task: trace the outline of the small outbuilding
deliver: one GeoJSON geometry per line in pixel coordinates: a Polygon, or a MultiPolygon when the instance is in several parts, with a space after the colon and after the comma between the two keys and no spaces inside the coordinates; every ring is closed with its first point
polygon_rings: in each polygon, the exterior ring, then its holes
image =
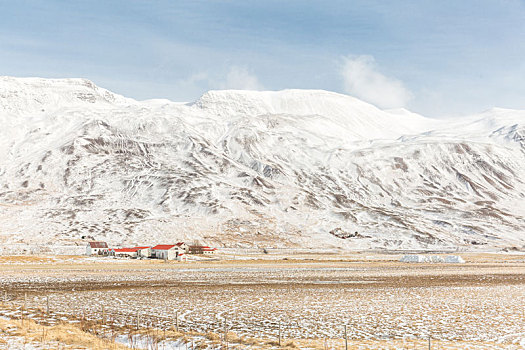
{"type": "Polygon", "coordinates": [[[93,241],[88,243],[86,247],[86,255],[108,255],[110,250],[106,242],[98,241],[93,241]]]}

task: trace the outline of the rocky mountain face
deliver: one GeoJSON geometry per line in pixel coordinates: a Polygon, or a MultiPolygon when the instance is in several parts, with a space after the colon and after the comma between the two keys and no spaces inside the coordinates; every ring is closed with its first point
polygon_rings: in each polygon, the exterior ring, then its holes
{"type": "Polygon", "coordinates": [[[0,244],[56,245],[81,244],[82,240],[91,237],[115,244],[158,243],[182,240],[232,247],[339,247],[347,249],[382,248],[396,249],[457,247],[461,249],[522,247],[525,240],[525,111],[494,109],[478,115],[448,120],[432,120],[404,110],[384,111],[349,96],[324,91],[288,90],[273,92],[234,91],[210,91],[193,103],[176,103],[165,100],[137,101],[119,96],[82,79],[49,80],[45,79],[0,77],[0,244]]]}

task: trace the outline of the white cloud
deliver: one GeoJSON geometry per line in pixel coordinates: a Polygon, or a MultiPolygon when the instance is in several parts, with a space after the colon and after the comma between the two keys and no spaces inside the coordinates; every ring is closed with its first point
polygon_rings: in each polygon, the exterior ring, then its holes
{"type": "Polygon", "coordinates": [[[224,81],[220,85],[220,89],[228,89],[251,90],[264,90],[263,86],[259,82],[257,77],[249,72],[247,68],[243,67],[236,66],[232,66],[228,72],[226,76],[224,81]]]}
{"type": "Polygon", "coordinates": [[[343,66],[341,72],[343,77],[345,92],[363,100],[373,104],[381,108],[391,108],[404,107],[412,97],[412,93],[406,89],[401,81],[387,77],[378,71],[373,56],[363,55],[361,56],[349,56],[344,58],[343,66]]]}
{"type": "Polygon", "coordinates": [[[263,90],[264,88],[259,82],[256,76],[250,73],[247,68],[236,66],[232,66],[228,71],[221,73],[223,74],[217,72],[211,73],[207,71],[198,71],[178,80],[173,84],[173,88],[178,94],[177,100],[183,100],[194,99],[209,90],[220,89],[256,90],[263,90]]]}

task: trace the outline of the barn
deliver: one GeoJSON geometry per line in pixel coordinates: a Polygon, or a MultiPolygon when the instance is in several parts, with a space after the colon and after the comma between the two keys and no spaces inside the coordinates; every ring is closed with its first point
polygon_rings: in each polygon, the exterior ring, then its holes
{"type": "Polygon", "coordinates": [[[88,243],[86,247],[86,255],[108,255],[110,250],[106,242],[98,241],[93,241],[88,243]]]}
{"type": "Polygon", "coordinates": [[[112,249],[110,250],[110,254],[117,257],[139,258],[149,258],[151,255],[151,247],[135,247],[131,248],[118,248],[112,249]]]}
{"type": "Polygon", "coordinates": [[[167,245],[157,245],[151,248],[151,256],[154,258],[168,260],[174,260],[179,259],[179,256],[185,255],[184,243],[177,243],[179,244],[167,245]]]}
{"type": "Polygon", "coordinates": [[[115,256],[116,257],[136,258],[138,257],[138,250],[134,248],[116,248],[110,250],[110,254],[115,256]]]}

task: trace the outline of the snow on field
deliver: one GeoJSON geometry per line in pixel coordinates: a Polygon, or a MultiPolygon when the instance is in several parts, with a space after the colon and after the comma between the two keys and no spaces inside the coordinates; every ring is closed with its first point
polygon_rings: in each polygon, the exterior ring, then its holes
{"type": "MultiPolygon", "coordinates": [[[[381,340],[396,342],[400,339],[426,339],[430,334],[433,339],[442,341],[493,342],[511,348],[513,344],[519,346],[525,344],[521,307],[525,301],[523,287],[512,286],[492,288],[405,288],[370,290],[324,287],[308,288],[273,287],[263,288],[222,288],[218,291],[208,288],[166,288],[94,292],[73,292],[52,294],[52,300],[57,319],[68,319],[67,315],[85,313],[87,319],[99,319],[101,315],[101,305],[105,306],[105,317],[112,319],[112,323],[133,324],[138,312],[143,326],[170,327],[174,325],[175,310],[179,312],[179,325],[182,330],[221,333],[226,322],[228,329],[242,336],[277,339],[280,325],[283,339],[342,339],[343,325],[347,323],[349,339],[355,342],[381,340]]],[[[181,348],[180,342],[165,343],[170,348],[181,348]]],[[[122,336],[120,340],[124,344],[126,338],[122,336]]],[[[137,343],[148,341],[137,339],[137,343]]]]}
{"type": "MultiPolygon", "coordinates": [[[[372,265],[368,267],[306,267],[256,266],[162,269],[152,268],[139,271],[127,270],[123,273],[106,275],[90,272],[75,274],[58,273],[54,276],[7,276],[0,281],[4,287],[15,286],[28,289],[32,293],[27,304],[43,308],[46,302],[45,296],[49,296],[55,320],[68,319],[73,315],[83,315],[89,320],[101,319],[103,309],[105,317],[120,325],[134,324],[138,314],[142,327],[154,326],[164,329],[174,326],[176,314],[182,331],[212,332],[221,334],[225,326],[239,336],[268,339],[278,338],[280,323],[282,336],[287,339],[341,339],[344,325],[348,325],[348,338],[356,342],[388,341],[394,343],[404,339],[424,340],[429,337],[450,344],[463,341],[511,348],[518,348],[525,343],[523,309],[525,302],[525,288],[510,270],[508,282],[492,284],[494,274],[480,275],[467,283],[465,277],[477,272],[476,268],[451,275],[456,267],[449,265],[437,266],[438,275],[428,274],[429,267],[423,266],[417,270],[421,274],[415,275],[403,265],[397,270],[398,276],[372,265]],[[428,279],[427,286],[406,286],[411,275],[418,284],[424,278],[428,279]],[[90,291],[89,286],[98,283],[107,283],[90,291]],[[439,279],[449,279],[445,286],[439,279]]],[[[20,314],[19,309],[3,316],[13,317],[20,314]]],[[[43,317],[36,313],[33,318],[43,317]]]]}

